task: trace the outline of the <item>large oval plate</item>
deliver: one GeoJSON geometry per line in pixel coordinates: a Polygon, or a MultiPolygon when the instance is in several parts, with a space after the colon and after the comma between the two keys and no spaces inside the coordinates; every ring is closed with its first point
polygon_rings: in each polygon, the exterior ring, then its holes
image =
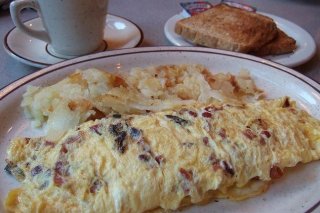
{"type": "MultiPolygon", "coordinates": [[[[242,54],[199,47],[156,47],[152,48],[141,48],[111,51],[82,57],[60,63],[31,74],[9,85],[0,91],[0,98],[1,102],[0,109],[0,169],[0,199],[2,203],[8,191],[19,184],[3,171],[5,164],[5,151],[11,138],[18,136],[36,136],[40,133],[30,128],[30,123],[23,115],[20,105],[22,95],[26,89],[27,85],[39,85],[43,86],[55,83],[78,68],[82,69],[95,67],[101,69],[115,72],[120,69],[125,71],[137,66],[142,67],[151,65],[193,63],[199,63],[204,65],[214,72],[225,72],[236,73],[243,69],[249,70],[258,86],[265,90],[269,99],[287,95],[296,100],[299,106],[309,112],[316,118],[320,119],[320,85],[312,80],[295,71],[278,64],[259,58],[242,54]]],[[[309,212],[318,207],[320,199],[320,162],[314,162],[309,164],[290,169],[284,177],[274,183],[266,193],[260,196],[240,202],[235,202],[227,200],[221,200],[202,206],[196,206],[186,209],[185,212],[256,212],[264,213],[271,212],[309,212]]],[[[1,205],[0,212],[4,209],[1,205]]]]}

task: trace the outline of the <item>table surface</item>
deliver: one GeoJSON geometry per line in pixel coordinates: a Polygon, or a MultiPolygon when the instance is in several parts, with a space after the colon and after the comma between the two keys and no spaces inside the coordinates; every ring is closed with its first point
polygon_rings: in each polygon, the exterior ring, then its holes
{"type": "MultiPolygon", "coordinates": [[[[144,34],[144,39],[140,47],[161,46],[170,46],[172,45],[166,38],[163,30],[165,22],[171,17],[182,10],[178,3],[183,1],[165,0],[110,0],[108,9],[109,13],[126,18],[137,24],[142,30],[144,34]]],[[[316,42],[317,47],[317,51],[314,57],[309,61],[304,64],[294,68],[294,69],[320,83],[320,1],[316,0],[270,0],[266,1],[242,0],[234,0],[232,1],[251,5],[255,7],[260,11],[276,15],[284,18],[299,25],[309,32],[316,42]]],[[[39,70],[39,68],[32,67],[24,64],[14,59],[6,53],[1,44],[0,53],[0,88],[1,88],[24,76],[39,70]]],[[[8,31],[14,27],[13,23],[10,16],[9,10],[1,10],[0,11],[0,37],[3,39],[8,31]]],[[[21,16],[24,21],[37,16],[33,10],[23,10],[21,16]]],[[[220,1],[209,1],[212,3],[217,3],[220,1]]]]}
{"type": "MultiPolygon", "coordinates": [[[[163,30],[165,22],[174,15],[182,11],[178,3],[182,1],[168,0],[110,0],[108,9],[109,13],[126,18],[137,24],[142,30],[144,34],[144,39],[140,47],[161,46],[170,46],[172,45],[166,38],[163,30]]],[[[316,42],[317,47],[317,51],[314,57],[303,65],[293,68],[296,70],[320,83],[320,1],[316,0],[270,0],[266,1],[262,0],[257,1],[251,0],[233,0],[233,1],[251,5],[255,7],[260,11],[276,15],[284,18],[302,27],[309,32],[316,42]]],[[[2,44],[0,50],[0,88],[1,88],[24,76],[39,70],[39,68],[32,67],[24,64],[14,59],[6,53],[2,44]]],[[[8,31],[14,27],[8,10],[0,9],[0,36],[3,40],[8,31]]],[[[24,21],[37,16],[33,10],[23,10],[21,16],[24,21]]],[[[211,0],[210,3],[218,3],[218,0],[211,0]]]]}

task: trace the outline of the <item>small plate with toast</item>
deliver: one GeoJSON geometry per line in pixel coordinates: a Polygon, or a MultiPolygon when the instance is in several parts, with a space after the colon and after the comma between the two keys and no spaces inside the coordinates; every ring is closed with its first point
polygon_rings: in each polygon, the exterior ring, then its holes
{"type": "Polygon", "coordinates": [[[251,12],[225,5],[220,4],[204,12],[188,17],[184,11],[171,17],[165,24],[164,29],[165,36],[173,45],[180,46],[199,46],[245,53],[262,57],[280,64],[290,67],[295,67],[304,63],[311,59],[314,55],[316,51],[316,45],[314,40],[309,33],[299,26],[285,19],[271,14],[260,12],[251,12]]]}

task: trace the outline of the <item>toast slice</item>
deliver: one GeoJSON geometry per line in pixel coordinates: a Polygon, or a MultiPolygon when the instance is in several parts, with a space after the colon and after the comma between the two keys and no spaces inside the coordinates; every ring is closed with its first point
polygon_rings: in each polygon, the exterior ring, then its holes
{"type": "Polygon", "coordinates": [[[219,4],[211,9],[188,18],[183,19],[177,22],[175,26],[175,32],[195,44],[215,48],[246,53],[257,50],[274,39],[277,34],[277,27],[271,18],[255,13],[250,12],[223,4],[219,4]]]}
{"type": "Polygon", "coordinates": [[[295,39],[294,39],[286,34],[286,33],[279,29],[278,30],[278,34],[275,39],[263,46],[261,48],[251,54],[259,56],[273,55],[277,55],[289,53],[293,52],[296,48],[297,48],[295,39]]]}

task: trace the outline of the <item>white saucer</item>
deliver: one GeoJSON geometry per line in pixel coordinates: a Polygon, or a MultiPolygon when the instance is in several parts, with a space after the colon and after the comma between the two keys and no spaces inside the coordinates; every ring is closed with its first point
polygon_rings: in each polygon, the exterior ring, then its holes
{"type": "MultiPolygon", "coordinates": [[[[269,17],[273,19],[279,28],[287,34],[295,39],[297,44],[297,49],[293,53],[274,56],[268,56],[264,58],[278,63],[290,67],[295,67],[302,64],[306,62],[312,58],[316,52],[316,45],[314,40],[309,33],[299,26],[287,20],[277,16],[271,14],[259,12],[259,13],[269,17]]],[[[174,32],[174,29],[176,22],[186,17],[184,12],[175,15],[166,21],[164,28],[164,32],[167,38],[173,45],[180,46],[193,46],[195,45],[185,40],[179,35],[174,32]]]]}
{"type": "MultiPolygon", "coordinates": [[[[56,56],[52,54],[48,50],[48,44],[38,39],[29,36],[24,33],[22,33],[19,29],[15,27],[7,33],[4,39],[4,48],[9,55],[21,62],[32,66],[41,68],[66,60],[67,58],[56,56]]],[[[106,26],[104,32],[104,37],[107,44],[107,48],[103,48],[99,51],[101,51],[128,48],[132,48],[138,46],[142,42],[143,38],[143,34],[141,29],[137,25],[130,21],[121,17],[113,15],[108,14],[106,20],[106,26]]],[[[35,18],[25,22],[30,28],[38,30],[43,29],[43,26],[40,18],[35,18]]]]}

